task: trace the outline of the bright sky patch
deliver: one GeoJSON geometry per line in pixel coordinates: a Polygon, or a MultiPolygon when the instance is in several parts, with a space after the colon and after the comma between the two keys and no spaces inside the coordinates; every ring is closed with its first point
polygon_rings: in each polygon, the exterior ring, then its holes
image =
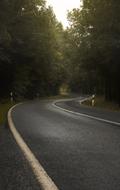
{"type": "Polygon", "coordinates": [[[69,10],[69,11],[73,9],[74,8],[79,8],[80,6],[80,0],[47,0],[47,4],[52,6],[57,18],[61,23],[62,21],[62,23],[65,29],[68,25],[67,16],[67,10],[69,10]]]}

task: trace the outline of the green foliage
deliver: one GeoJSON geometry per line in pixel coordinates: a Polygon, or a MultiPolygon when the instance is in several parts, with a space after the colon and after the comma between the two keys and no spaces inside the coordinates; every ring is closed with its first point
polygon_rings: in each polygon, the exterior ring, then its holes
{"type": "Polygon", "coordinates": [[[96,0],[97,1],[91,0],[84,0],[82,9],[75,9],[69,13],[68,17],[71,23],[71,27],[69,30],[69,32],[72,37],[72,42],[74,45],[76,52],[72,53],[72,58],[71,65],[74,66],[74,74],[70,81],[75,81],[72,83],[72,87],[78,90],[81,89],[81,91],[89,93],[94,93],[94,92],[105,95],[106,99],[115,101],[120,104],[120,89],[117,84],[120,79],[119,71],[120,67],[119,60],[120,62],[120,53],[119,55],[120,47],[120,14],[119,16],[120,9],[120,5],[119,1],[114,2],[113,0],[102,0],[104,1],[96,0]]]}
{"type": "Polygon", "coordinates": [[[115,2],[112,0],[83,0],[83,8],[75,9],[68,13],[68,18],[72,26],[64,31],[62,25],[57,21],[55,16],[51,7],[47,7],[45,0],[1,0],[0,3],[0,79],[0,83],[1,89],[0,98],[8,97],[11,91],[13,91],[16,98],[33,98],[37,96],[47,96],[53,94],[57,94],[59,91],[59,87],[63,84],[70,86],[73,91],[78,91],[84,93],[95,93],[104,95],[107,100],[115,101],[120,104],[120,88],[118,84],[120,80],[119,69],[120,71],[120,22],[120,4],[118,0],[115,2]]]}
{"type": "MultiPolygon", "coordinates": [[[[94,106],[100,108],[113,111],[120,111],[120,106],[119,108],[118,104],[115,103],[110,101],[106,101],[104,97],[102,96],[96,96],[95,98],[95,102],[94,106]]],[[[87,101],[83,102],[83,104],[88,106],[92,106],[92,100],[85,100],[87,101]]]]}
{"type": "Polygon", "coordinates": [[[59,86],[62,82],[63,78],[62,71],[64,70],[64,66],[62,64],[63,58],[62,54],[63,40],[63,34],[64,32],[61,24],[56,20],[55,16],[51,7],[46,7],[46,4],[44,0],[9,0],[7,1],[1,0],[0,5],[0,22],[1,26],[0,33],[0,85],[1,83],[3,93],[0,96],[4,97],[9,95],[10,91],[13,91],[16,97],[33,98],[39,93],[40,96],[57,93],[59,86]]]}
{"type": "Polygon", "coordinates": [[[6,102],[0,103],[0,125],[4,123],[7,117],[7,113],[10,108],[15,104],[8,101],[4,101],[6,102]]]}

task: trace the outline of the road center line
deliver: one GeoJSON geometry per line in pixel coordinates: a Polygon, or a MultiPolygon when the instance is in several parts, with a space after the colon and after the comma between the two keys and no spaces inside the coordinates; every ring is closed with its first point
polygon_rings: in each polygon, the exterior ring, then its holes
{"type": "Polygon", "coordinates": [[[25,142],[15,127],[15,126],[13,122],[11,114],[13,109],[17,106],[21,104],[18,104],[14,106],[8,111],[8,123],[11,131],[17,143],[21,149],[30,165],[39,183],[41,188],[43,189],[41,190],[58,190],[58,188],[52,180],[48,175],[44,169],[35,156],[25,142]]]}

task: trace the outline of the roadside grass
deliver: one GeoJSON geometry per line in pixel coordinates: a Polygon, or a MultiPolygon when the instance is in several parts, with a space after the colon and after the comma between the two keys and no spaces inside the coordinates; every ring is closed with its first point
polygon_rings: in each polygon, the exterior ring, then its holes
{"type": "Polygon", "coordinates": [[[14,102],[12,103],[9,101],[4,101],[6,100],[0,102],[0,125],[1,125],[5,122],[7,113],[10,108],[15,104],[14,102]]]}
{"type": "MultiPolygon", "coordinates": [[[[95,103],[94,107],[96,107],[108,110],[115,111],[120,111],[120,109],[119,105],[113,102],[105,101],[104,97],[102,96],[96,96],[95,99],[95,103]]],[[[92,100],[88,100],[84,102],[83,101],[83,105],[92,106],[92,100]]]]}

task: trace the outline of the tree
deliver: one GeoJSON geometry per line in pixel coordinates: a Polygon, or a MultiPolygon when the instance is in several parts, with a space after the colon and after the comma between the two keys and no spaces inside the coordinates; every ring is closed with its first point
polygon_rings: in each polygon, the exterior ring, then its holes
{"type": "Polygon", "coordinates": [[[120,43],[119,44],[120,39],[119,35],[120,31],[120,24],[119,26],[120,17],[119,13],[120,9],[120,5],[117,0],[115,4],[113,0],[102,0],[104,1],[96,0],[97,1],[91,0],[84,0],[82,9],[75,9],[69,14],[69,18],[71,25],[70,31],[76,45],[76,55],[73,64],[77,63],[77,66],[79,71],[79,75],[76,80],[82,81],[84,87],[84,84],[88,84],[89,86],[88,92],[94,92],[94,89],[98,93],[105,94],[106,99],[115,101],[120,102],[120,90],[117,84],[117,81],[120,80],[118,71],[120,67],[119,61],[120,57],[119,55],[120,43]]]}
{"type": "Polygon", "coordinates": [[[0,54],[1,76],[0,74],[3,90],[3,94],[8,96],[10,91],[14,91],[17,97],[34,98],[36,94],[40,94],[40,96],[48,95],[52,93],[57,93],[59,87],[63,77],[62,73],[63,69],[62,60],[63,62],[62,50],[63,52],[63,29],[61,24],[57,21],[55,16],[51,7],[47,7],[44,0],[10,0],[6,1],[1,1],[0,11],[0,21],[2,26],[0,36],[1,36],[0,40],[1,45],[0,54]],[[7,76],[6,78],[5,73],[7,76]],[[5,87],[8,86],[8,88],[5,87]]]}

